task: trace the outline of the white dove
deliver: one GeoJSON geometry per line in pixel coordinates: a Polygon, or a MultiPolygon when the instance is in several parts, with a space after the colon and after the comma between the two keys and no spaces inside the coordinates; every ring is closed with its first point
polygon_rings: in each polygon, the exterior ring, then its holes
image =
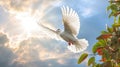
{"type": "Polygon", "coordinates": [[[62,8],[61,6],[62,16],[64,26],[64,30],[62,33],[60,29],[57,29],[56,31],[49,28],[41,24],[38,24],[41,26],[55,33],[61,37],[61,38],[67,42],[68,42],[68,49],[75,53],[78,53],[83,51],[86,50],[86,49],[88,45],[88,41],[85,39],[78,39],[77,36],[79,32],[80,26],[79,16],[78,15],[72,8],[66,7],[63,6],[62,8]]]}

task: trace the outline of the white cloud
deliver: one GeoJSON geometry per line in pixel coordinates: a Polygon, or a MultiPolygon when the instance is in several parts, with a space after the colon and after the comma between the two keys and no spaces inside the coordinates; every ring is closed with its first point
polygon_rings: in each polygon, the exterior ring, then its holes
{"type": "MultiPolygon", "coordinates": [[[[40,22],[45,22],[42,19],[42,18],[45,14],[46,9],[48,9],[51,5],[52,7],[52,4],[56,3],[61,0],[48,0],[50,1],[44,0],[30,0],[32,1],[27,0],[23,1],[24,0],[1,0],[0,3],[0,4],[2,7],[3,8],[8,12],[9,12],[8,19],[8,20],[6,23],[5,21],[3,25],[1,25],[2,30],[7,33],[9,34],[7,35],[11,38],[11,42],[13,41],[14,43],[14,41],[18,42],[29,37],[29,35],[35,36],[39,37],[38,36],[40,37],[45,36],[47,35],[42,35],[42,36],[39,34],[43,34],[45,33],[41,33],[41,32],[42,31],[36,30],[40,32],[37,32],[28,34],[27,33],[25,30],[25,28],[28,30],[31,28],[33,28],[35,31],[36,27],[35,29],[36,26],[32,26],[35,25],[36,22],[39,22],[40,19],[40,22]],[[31,19],[34,19],[34,23],[33,24],[29,22],[31,22],[31,19]],[[39,3],[40,5],[34,6],[35,5],[37,4],[35,3],[39,3]],[[24,19],[24,20],[21,21],[21,19],[24,19]],[[29,18],[30,17],[34,17],[33,18],[29,18]],[[32,8],[33,6],[35,7],[33,8],[32,8]],[[38,8],[34,9],[36,7],[38,8]],[[26,20],[27,18],[29,19],[27,20],[26,20]],[[23,25],[24,27],[22,27],[23,25]]],[[[38,27],[36,28],[38,29],[38,27]]]]}
{"type": "Polygon", "coordinates": [[[74,6],[78,9],[80,9],[78,11],[82,17],[87,18],[91,17],[98,13],[96,9],[99,7],[96,7],[98,3],[96,3],[100,1],[96,1],[86,0],[81,0],[77,2],[81,4],[77,6],[78,7],[74,6]]]}
{"type": "Polygon", "coordinates": [[[81,13],[83,17],[90,17],[94,15],[95,13],[93,9],[91,8],[85,8],[83,9],[82,9],[81,13]]]}
{"type": "Polygon", "coordinates": [[[17,56],[16,60],[15,58],[13,62],[27,63],[31,61],[41,60],[41,61],[56,60],[58,60],[56,61],[60,64],[65,64],[66,60],[65,59],[69,58],[69,59],[74,57],[70,57],[74,54],[70,52],[65,52],[68,50],[66,49],[62,50],[64,49],[62,48],[66,46],[60,46],[62,45],[57,42],[55,43],[56,42],[48,39],[43,39],[41,43],[41,39],[37,38],[30,38],[26,40],[24,40],[19,43],[21,45],[17,48],[13,50],[15,51],[13,51],[17,56]],[[49,43],[44,43],[47,42],[49,43]],[[50,43],[52,44],[49,44],[50,43]]]}
{"type": "Polygon", "coordinates": [[[66,61],[62,59],[59,59],[56,61],[60,64],[65,64],[66,62],[66,61]]]}
{"type": "MultiPolygon", "coordinates": [[[[13,64],[17,64],[14,66],[18,66],[20,65],[24,67],[27,67],[23,65],[27,64],[31,64],[27,66],[28,67],[32,64],[34,66],[38,67],[37,64],[35,65],[34,64],[33,62],[37,61],[42,63],[44,62],[48,63],[47,61],[50,60],[55,60],[56,64],[60,64],[63,65],[65,64],[67,59],[73,58],[76,59],[76,58],[73,53],[69,52],[69,51],[66,47],[66,46],[63,42],[59,42],[56,40],[47,38],[48,34],[42,33],[44,31],[43,29],[39,30],[36,31],[38,32],[33,32],[29,34],[25,31],[21,24],[22,21],[20,21],[21,19],[20,17],[25,18],[25,19],[32,16],[35,20],[35,22],[41,21],[40,22],[47,19],[42,18],[46,15],[47,9],[52,9],[53,5],[55,7],[61,5],[60,0],[30,0],[32,1],[26,0],[1,0],[0,3],[0,7],[1,5],[3,9],[6,10],[7,13],[9,13],[8,15],[8,19],[0,28],[1,28],[3,32],[5,32],[8,37],[9,41],[9,42],[6,47],[11,50],[12,55],[16,55],[15,56],[11,61],[10,59],[12,65],[13,64]],[[57,3],[57,2],[59,1],[59,3],[58,4],[54,4],[57,3]],[[26,13],[30,14],[26,16],[26,13]],[[25,13],[25,17],[24,15],[25,13]],[[18,17],[19,16],[19,19],[18,17]]],[[[51,66],[54,65],[49,62],[49,63],[48,66],[51,66]]],[[[49,36],[51,36],[50,34],[49,36]]]]}

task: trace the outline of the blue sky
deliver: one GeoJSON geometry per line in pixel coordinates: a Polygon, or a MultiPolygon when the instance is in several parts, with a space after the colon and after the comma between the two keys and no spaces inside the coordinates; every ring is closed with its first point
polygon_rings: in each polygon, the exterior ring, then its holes
{"type": "Polygon", "coordinates": [[[89,42],[89,46],[86,51],[83,52],[91,53],[91,50],[96,41],[96,37],[100,35],[100,32],[106,28],[105,25],[107,24],[110,26],[112,23],[112,19],[108,18],[109,13],[106,10],[107,4],[108,6],[108,1],[106,0],[0,0],[0,60],[0,67],[87,67],[87,60],[86,60],[81,64],[77,64],[77,60],[82,52],[77,54],[73,53],[67,49],[67,43],[62,41],[56,40],[54,35],[50,34],[43,29],[37,25],[37,22],[45,24],[47,26],[52,27],[50,28],[55,29],[59,28],[62,29],[64,28],[62,24],[62,17],[60,7],[64,5],[74,9],[78,14],[80,19],[80,29],[79,33],[78,38],[86,38],[89,42]]]}

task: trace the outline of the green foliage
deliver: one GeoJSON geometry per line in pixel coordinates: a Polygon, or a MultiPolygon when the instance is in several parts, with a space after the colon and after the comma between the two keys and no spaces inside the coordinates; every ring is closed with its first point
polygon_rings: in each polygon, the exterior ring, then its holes
{"type": "Polygon", "coordinates": [[[83,53],[78,60],[78,64],[79,64],[87,58],[88,54],[87,53],[83,53]]]}
{"type": "Polygon", "coordinates": [[[93,46],[92,50],[94,54],[95,52],[96,54],[97,48],[102,47],[106,46],[105,45],[105,41],[104,40],[100,40],[93,46]]]}
{"type": "Polygon", "coordinates": [[[101,31],[102,34],[108,34],[110,32],[105,31],[101,31]]]}
{"type": "Polygon", "coordinates": [[[109,17],[114,16],[116,17],[119,13],[120,15],[120,0],[110,0],[110,2],[109,0],[110,4],[107,8],[107,10],[111,10],[111,12],[109,16],[109,17]]]}
{"type": "Polygon", "coordinates": [[[120,17],[119,15],[118,22],[120,25],[120,17]]]}
{"type": "Polygon", "coordinates": [[[115,23],[114,25],[113,23],[113,27],[120,27],[120,24],[119,23],[115,23]]]}
{"type": "MultiPolygon", "coordinates": [[[[90,57],[88,61],[88,66],[91,66],[92,64],[92,67],[120,67],[120,0],[110,0],[110,2],[109,0],[110,4],[107,8],[107,10],[111,11],[110,15],[109,16],[109,17],[113,16],[114,17],[114,21],[112,22],[114,22],[111,27],[106,26],[106,30],[102,31],[100,35],[100,37],[99,35],[96,39],[99,41],[95,43],[92,49],[92,51],[94,55],[94,56],[90,57]],[[95,56],[97,55],[101,56],[101,60],[100,58],[99,62],[94,61],[96,60],[96,57],[95,56]],[[103,63],[100,63],[101,62],[103,63]]],[[[89,54],[86,54],[86,53],[82,55],[81,56],[79,59],[79,63],[78,61],[79,65],[89,54]]]]}
{"type": "Polygon", "coordinates": [[[91,57],[88,61],[88,66],[90,66],[90,65],[95,63],[95,57],[91,57]]]}
{"type": "Polygon", "coordinates": [[[113,32],[113,28],[107,27],[108,32],[112,33],[113,32]]]}

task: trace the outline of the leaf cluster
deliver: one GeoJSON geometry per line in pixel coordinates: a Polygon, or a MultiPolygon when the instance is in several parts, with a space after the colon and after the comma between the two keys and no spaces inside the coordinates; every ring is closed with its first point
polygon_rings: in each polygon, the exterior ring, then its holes
{"type": "MultiPolygon", "coordinates": [[[[109,16],[109,17],[113,16],[114,18],[113,24],[110,26],[112,27],[106,26],[106,30],[102,31],[101,32],[100,37],[99,35],[96,39],[98,40],[94,45],[92,49],[93,54],[94,56],[90,57],[88,61],[88,66],[97,67],[120,67],[120,0],[110,0],[109,2],[110,4],[107,8],[107,10],[111,11],[110,15],[109,16]],[[98,55],[102,57],[101,58],[98,63],[97,61],[96,63],[96,59],[97,60],[95,56],[98,55]]],[[[89,54],[85,53],[83,53],[80,57],[78,61],[78,65],[79,64],[84,60],[86,59],[89,54]]]]}
{"type": "Polygon", "coordinates": [[[109,0],[110,4],[107,8],[107,10],[111,10],[111,12],[109,16],[109,17],[114,16],[116,17],[117,16],[120,14],[120,0],[110,0],[110,2],[109,0]]]}

